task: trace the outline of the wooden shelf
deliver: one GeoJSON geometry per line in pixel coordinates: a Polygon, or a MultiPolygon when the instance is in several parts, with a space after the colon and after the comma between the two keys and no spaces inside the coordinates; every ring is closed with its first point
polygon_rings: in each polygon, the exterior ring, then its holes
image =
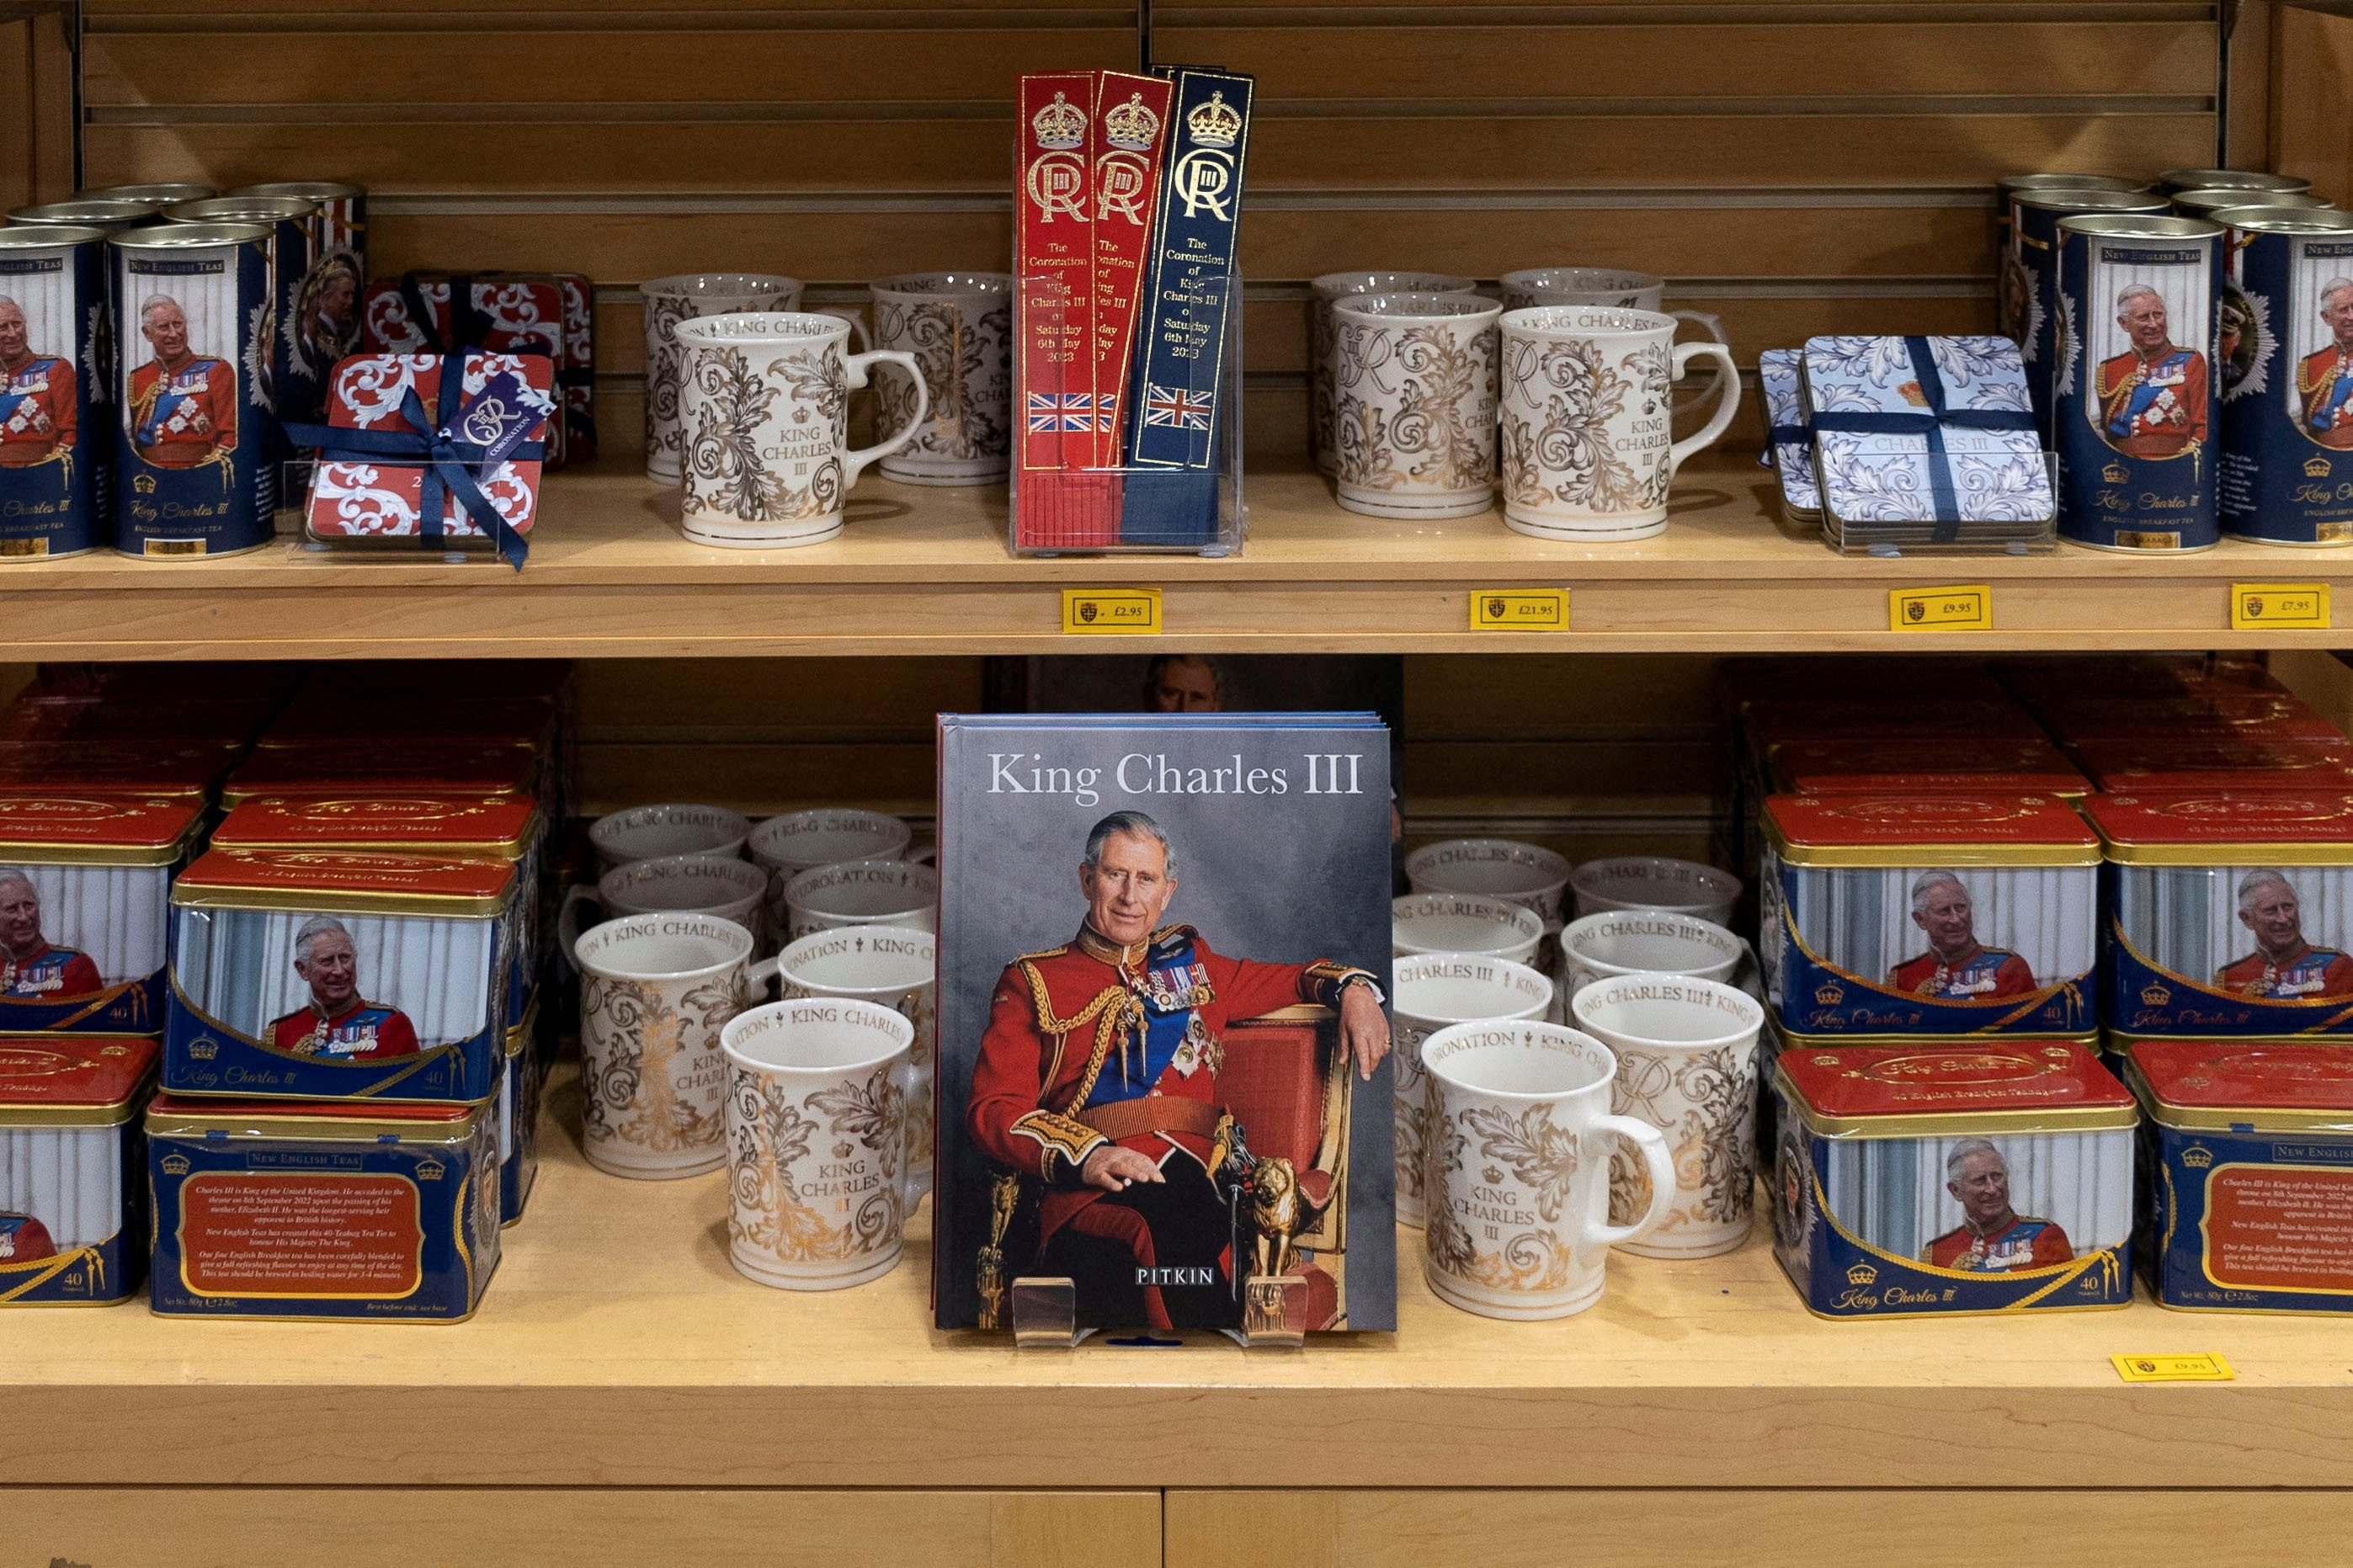
{"type": "Polygon", "coordinates": [[[2349,639],[2334,631],[2232,631],[2226,607],[2232,582],[2353,580],[2353,554],[2228,543],[2206,554],[2141,560],[2064,546],[2049,556],[1889,561],[1844,559],[1773,517],[1767,476],[1735,456],[1717,456],[1677,482],[1670,531],[1645,543],[1574,549],[1511,533],[1496,513],[1442,522],[1404,523],[1343,512],[1316,477],[1290,471],[1251,476],[1250,542],[1240,557],[1010,558],[1001,490],[913,489],[871,477],[854,496],[847,534],[799,551],[737,552],[691,546],[677,533],[675,493],[617,468],[552,476],[530,566],[518,575],[490,558],[454,564],[416,554],[313,552],[292,541],[215,563],[153,564],[102,554],[10,567],[1,578],[6,658],[845,655],[1071,651],[1078,644],[1060,635],[1060,586],[1155,584],[1165,590],[1165,646],[1215,651],[1667,651],[2328,647],[2349,639]],[[1964,582],[1993,585],[1996,630],[1944,635],[1888,631],[1888,590],[1964,582]],[[1573,629],[1564,633],[1472,633],[1467,625],[1471,595],[1514,584],[1570,587],[1573,629]]]}
{"type": "Polygon", "coordinates": [[[1303,1352],[1243,1351],[1218,1339],[1163,1349],[1092,1342],[1076,1351],[1016,1352],[1003,1338],[930,1330],[925,1245],[878,1283],[836,1295],[790,1295],[741,1279],[725,1258],[723,1174],[658,1184],[594,1173],[576,1152],[577,1090],[566,1068],[551,1089],[539,1186],[476,1319],[462,1325],[208,1321],[153,1317],[142,1308],[8,1312],[0,1344],[0,1470],[14,1486],[320,1485],[713,1487],[2120,1488],[2342,1487],[2352,1478],[2353,1363],[2342,1321],[2175,1314],[2148,1304],[2088,1314],[1839,1323],[1809,1317],[1757,1239],[1736,1255],[1689,1264],[1614,1258],[1603,1304],[1557,1323],[1501,1324],[1440,1305],[1419,1282],[1419,1233],[1401,1229],[1398,1331],[1330,1338],[1303,1352]],[[2111,1352],[2209,1352],[2229,1357],[2236,1383],[2126,1386],[2107,1363],[2111,1352]]]}

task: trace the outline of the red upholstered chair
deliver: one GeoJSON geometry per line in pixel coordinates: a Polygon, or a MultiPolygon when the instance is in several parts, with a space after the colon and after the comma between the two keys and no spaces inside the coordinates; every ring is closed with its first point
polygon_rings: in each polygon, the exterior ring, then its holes
{"type": "Polygon", "coordinates": [[[1341,1327],[1345,1307],[1345,1204],[1335,1200],[1345,1193],[1350,1104],[1350,1077],[1339,1054],[1336,1014],[1322,1006],[1302,1004],[1254,1019],[1229,1022],[1223,1038],[1227,1056],[1219,1075],[1219,1094],[1241,1126],[1250,1154],[1261,1161],[1280,1158],[1290,1163],[1309,1216],[1292,1238],[1299,1258],[1286,1272],[1307,1280],[1306,1329],[1341,1327]]]}

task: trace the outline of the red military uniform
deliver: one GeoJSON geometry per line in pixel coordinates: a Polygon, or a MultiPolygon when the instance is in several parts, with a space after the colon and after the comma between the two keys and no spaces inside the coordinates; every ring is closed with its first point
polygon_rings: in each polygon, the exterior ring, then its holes
{"type": "Polygon", "coordinates": [[[2072,1261],[2074,1254],[2063,1228],[2052,1221],[2012,1215],[2008,1225],[1980,1235],[1966,1223],[1934,1239],[1922,1255],[1923,1261],[1938,1268],[1975,1272],[2005,1273],[2057,1266],[2072,1261]]]}
{"type": "Polygon", "coordinates": [[[322,1016],[314,1004],[274,1021],[269,1027],[273,1047],[297,1055],[345,1059],[374,1058],[415,1054],[419,1047],[411,1021],[396,1009],[357,999],[332,1016],[322,1016]]]}
{"type": "Polygon", "coordinates": [[[2353,957],[2337,950],[2313,947],[2300,941],[2293,952],[2284,958],[2272,959],[2260,951],[2228,963],[2216,973],[2215,987],[2248,997],[2290,999],[2353,994],[2353,957]]]}
{"type": "Polygon", "coordinates": [[[103,989],[102,980],[93,960],[79,951],[44,943],[30,955],[20,957],[11,954],[0,955],[0,996],[43,999],[90,994],[103,989]]]}
{"type": "MultiPolygon", "coordinates": [[[[1169,1197],[1145,1183],[1118,1194],[1079,1184],[1079,1171],[1089,1154],[1108,1143],[1139,1152],[1161,1166],[1169,1180],[1208,1189],[1232,1145],[1233,1125],[1217,1093],[1226,1024],[1305,1002],[1336,1006],[1343,988],[1371,974],[1325,961],[1302,964],[1263,963],[1216,955],[1189,926],[1171,925],[1126,948],[1083,929],[1071,943],[1017,959],[1001,975],[975,1065],[965,1125],[976,1143],[996,1162],[1044,1180],[1038,1254],[1041,1260],[1067,1229],[1108,1244],[1142,1270],[1181,1261],[1185,1250],[1175,1220],[1153,1219],[1148,1207],[1169,1197]]],[[[1172,1326],[1162,1289],[1138,1280],[1147,1326],[1172,1326]]],[[[1195,1255],[1229,1286],[1231,1259],[1229,1247],[1195,1255]]]]}
{"type": "Polygon", "coordinates": [[[2179,455],[2208,435],[2209,368],[2203,354],[2169,346],[2153,360],[2130,350],[2100,364],[2096,383],[2102,433],[2116,450],[2135,458],[2163,458],[2179,455]]]}
{"type": "Polygon", "coordinates": [[[26,466],[47,459],[60,445],[71,447],[77,439],[77,405],[75,372],[65,359],[31,353],[14,365],[0,365],[0,467],[26,466]]]}
{"type": "Polygon", "coordinates": [[[1967,957],[1956,962],[1942,961],[1932,952],[1900,963],[1889,973],[1889,987],[1905,994],[1957,1001],[2021,995],[2036,989],[2029,965],[2017,953],[1978,946],[1967,957]]]}
{"type": "Polygon", "coordinates": [[[2353,350],[2333,344],[2310,354],[2298,365],[2298,386],[2305,433],[2321,446],[2336,449],[2353,449],[2353,350]]]}
{"type": "Polygon", "coordinates": [[[0,1211],[0,1264],[19,1263],[50,1258],[56,1255],[54,1242],[42,1222],[29,1215],[0,1211]]]}
{"type": "Polygon", "coordinates": [[[134,447],[147,461],[166,468],[194,467],[237,444],[236,376],[231,367],[221,360],[192,356],[167,374],[153,360],[133,370],[130,384],[130,416],[134,447]]]}

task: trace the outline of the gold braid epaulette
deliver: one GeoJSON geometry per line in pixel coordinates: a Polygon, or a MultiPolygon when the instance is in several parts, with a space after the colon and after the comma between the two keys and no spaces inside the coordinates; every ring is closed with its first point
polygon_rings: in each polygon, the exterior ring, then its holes
{"type": "MultiPolygon", "coordinates": [[[[1085,1007],[1067,1019],[1056,1017],[1044,977],[1033,963],[1025,959],[1018,962],[1031,989],[1038,1026],[1045,1034],[1064,1037],[1093,1020],[1096,1026],[1089,1061],[1074,1097],[1061,1109],[1064,1115],[1085,1104],[1104,1067],[1113,1043],[1124,1030],[1143,1021],[1143,1004],[1122,986],[1104,987],[1085,1007]]],[[[1050,1068],[1040,1089],[1050,1087],[1060,1059],[1058,1051],[1055,1068],[1050,1068]]]]}

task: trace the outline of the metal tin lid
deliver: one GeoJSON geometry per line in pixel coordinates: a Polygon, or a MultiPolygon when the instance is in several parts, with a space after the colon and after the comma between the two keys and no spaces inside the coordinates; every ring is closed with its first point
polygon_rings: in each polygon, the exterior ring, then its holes
{"type": "Polygon", "coordinates": [[[214,1134],[241,1140],[311,1140],[337,1142],[454,1145],[470,1142],[496,1100],[464,1104],[398,1104],[363,1100],[328,1101],[260,1101],[204,1099],[166,1094],[157,1096],[148,1106],[143,1124],[150,1138],[203,1139],[214,1134]]]}
{"type": "Polygon", "coordinates": [[[469,796],[526,793],[538,765],[537,753],[528,745],[501,742],[474,745],[411,745],[388,753],[382,746],[337,743],[259,750],[237,769],[223,789],[224,803],[232,805],[260,795],[347,794],[362,791],[408,794],[457,794],[469,796]]]}
{"type": "Polygon", "coordinates": [[[105,197],[78,197],[60,201],[23,206],[9,210],[6,215],[9,225],[79,226],[110,227],[139,223],[153,217],[168,203],[161,200],[105,197]]]}
{"type": "Polygon", "coordinates": [[[1786,793],[1820,795],[1969,792],[1983,795],[2048,795],[2066,796],[2088,793],[2090,785],[2078,770],[2044,737],[2011,741],[1983,738],[1862,740],[1789,743],[1776,747],[1770,756],[1775,787],[1786,793]]]}
{"type": "Polygon", "coordinates": [[[105,231],[100,228],[65,224],[38,224],[26,223],[0,228],[0,250],[48,249],[101,241],[106,237],[105,231]]]}
{"type": "Polygon", "coordinates": [[[2122,864],[2231,866],[2259,860],[2301,865],[2353,865],[2353,793],[2275,793],[2207,791],[2189,795],[2104,794],[2088,797],[2084,809],[2103,837],[2108,859],[2122,864]]]}
{"type": "Polygon", "coordinates": [[[1833,867],[2086,866],[2099,863],[2099,839],[2063,802],[2044,796],[1996,794],[1776,795],[1764,802],[1765,826],[1778,858],[1788,864],[1833,867]]]}
{"type": "Polygon", "coordinates": [[[121,1125],[130,1121],[142,1104],[159,1054],[159,1042],[152,1037],[50,1034],[0,1036],[0,1127],[121,1125]]]}
{"type": "Polygon", "coordinates": [[[290,181],[260,183],[237,187],[222,194],[232,196],[251,195],[303,197],[316,202],[363,197],[367,194],[364,186],[346,182],[332,181],[290,181]]]}
{"type": "Polygon", "coordinates": [[[476,917],[495,916],[507,907],[513,894],[514,870],[510,862],[487,858],[344,850],[248,850],[210,848],[185,870],[174,883],[171,900],[175,907],[296,909],[476,917]]]}
{"type": "Polygon", "coordinates": [[[1954,740],[1974,746],[1978,741],[2032,742],[2046,738],[2031,716],[2006,699],[1964,699],[1915,710],[1894,710],[1886,702],[1867,700],[1782,699],[1754,700],[1747,705],[1744,720],[1752,737],[1772,745],[1913,740],[1954,740]]]}
{"type": "Polygon", "coordinates": [[[2058,227],[2063,231],[2105,238],[2175,241],[2213,238],[2224,233],[2219,225],[2199,218],[2134,214],[2080,214],[2061,218],[2058,227]]]}
{"type": "Polygon", "coordinates": [[[1994,1042],[1963,1041],[1876,1047],[1805,1047],[1784,1050],[1776,1064],[1776,1082],[1810,1131],[1822,1137],[1871,1139],[1957,1135],[1991,1132],[2078,1131],[2128,1128],[2138,1122],[2134,1097],[2083,1044],[2071,1040],[2040,1039],[1994,1042]]]}
{"type": "Polygon", "coordinates": [[[111,242],[119,248],[145,249],[184,249],[219,245],[266,242],[272,237],[269,228],[257,223],[206,222],[163,222],[116,235],[111,242]]]}
{"type": "Polygon", "coordinates": [[[2153,188],[2148,183],[2133,177],[2063,172],[2005,175],[1997,182],[1997,188],[2008,192],[2026,192],[2057,190],[2091,190],[2132,193],[2147,192],[2153,188]]]}
{"type": "Polygon", "coordinates": [[[182,224],[214,223],[271,223],[305,220],[317,213],[317,203],[293,197],[232,195],[177,202],[159,215],[166,221],[182,224]]]}
{"type": "Polygon", "coordinates": [[[174,203],[209,198],[220,194],[215,186],[185,182],[160,182],[113,185],[76,192],[78,197],[155,201],[174,203]]]}
{"type": "Polygon", "coordinates": [[[396,736],[405,743],[470,746],[494,744],[541,745],[552,742],[555,722],[554,707],[543,699],[527,698],[438,705],[420,713],[413,701],[386,698],[377,700],[329,700],[300,697],[269,726],[258,743],[266,750],[340,745],[354,740],[396,736]]]}
{"type": "Polygon", "coordinates": [[[2065,213],[2096,214],[2100,213],[2163,214],[2171,210],[2168,198],[2145,187],[2133,191],[2084,187],[2045,188],[2019,192],[2011,197],[2013,206],[2030,206],[2065,213]]]}
{"type": "Polygon", "coordinates": [[[2221,207],[2208,214],[2211,220],[2242,232],[2303,235],[2342,235],[2353,232],[2353,215],[2327,206],[2284,205],[2267,197],[2262,204],[2221,207]]]}
{"type": "Polygon", "coordinates": [[[2262,191],[2302,192],[2309,189],[2311,182],[2308,178],[2263,172],[2219,169],[2178,169],[2163,172],[2158,178],[2167,192],[2233,188],[2262,191]]]}
{"type": "Polygon", "coordinates": [[[2086,741],[2075,746],[2076,759],[2105,792],[2145,794],[2211,793],[2217,791],[2326,793],[2353,789],[2353,745],[2242,738],[2143,741],[2086,741]]]}
{"type": "Polygon", "coordinates": [[[239,752],[233,742],[194,742],[173,744],[126,742],[33,741],[0,742],[0,795],[76,793],[203,795],[217,782],[239,752]]]}
{"type": "Polygon", "coordinates": [[[259,797],[237,804],[211,834],[215,847],[246,849],[358,847],[423,855],[471,854],[520,858],[533,842],[538,824],[537,803],[528,795],[501,795],[475,797],[364,794],[328,796],[259,797]]]}
{"type": "Polygon", "coordinates": [[[0,860],[52,864],[166,866],[183,857],[199,833],[204,809],[201,801],[186,795],[0,795],[0,860]]]}
{"type": "Polygon", "coordinates": [[[2135,1041],[2126,1049],[2126,1078],[2150,1118],[2160,1125],[2181,1130],[2353,1132],[2353,1050],[2343,1045],[2284,1041],[2208,1041],[2167,1039],[2135,1041]]]}
{"type": "Polygon", "coordinates": [[[2251,192],[2243,188],[2183,190],[2173,194],[2171,200],[2176,209],[2186,216],[2212,218],[2217,210],[2240,207],[2284,206],[2314,209],[2327,208],[2331,204],[2306,192],[2251,192]]]}

